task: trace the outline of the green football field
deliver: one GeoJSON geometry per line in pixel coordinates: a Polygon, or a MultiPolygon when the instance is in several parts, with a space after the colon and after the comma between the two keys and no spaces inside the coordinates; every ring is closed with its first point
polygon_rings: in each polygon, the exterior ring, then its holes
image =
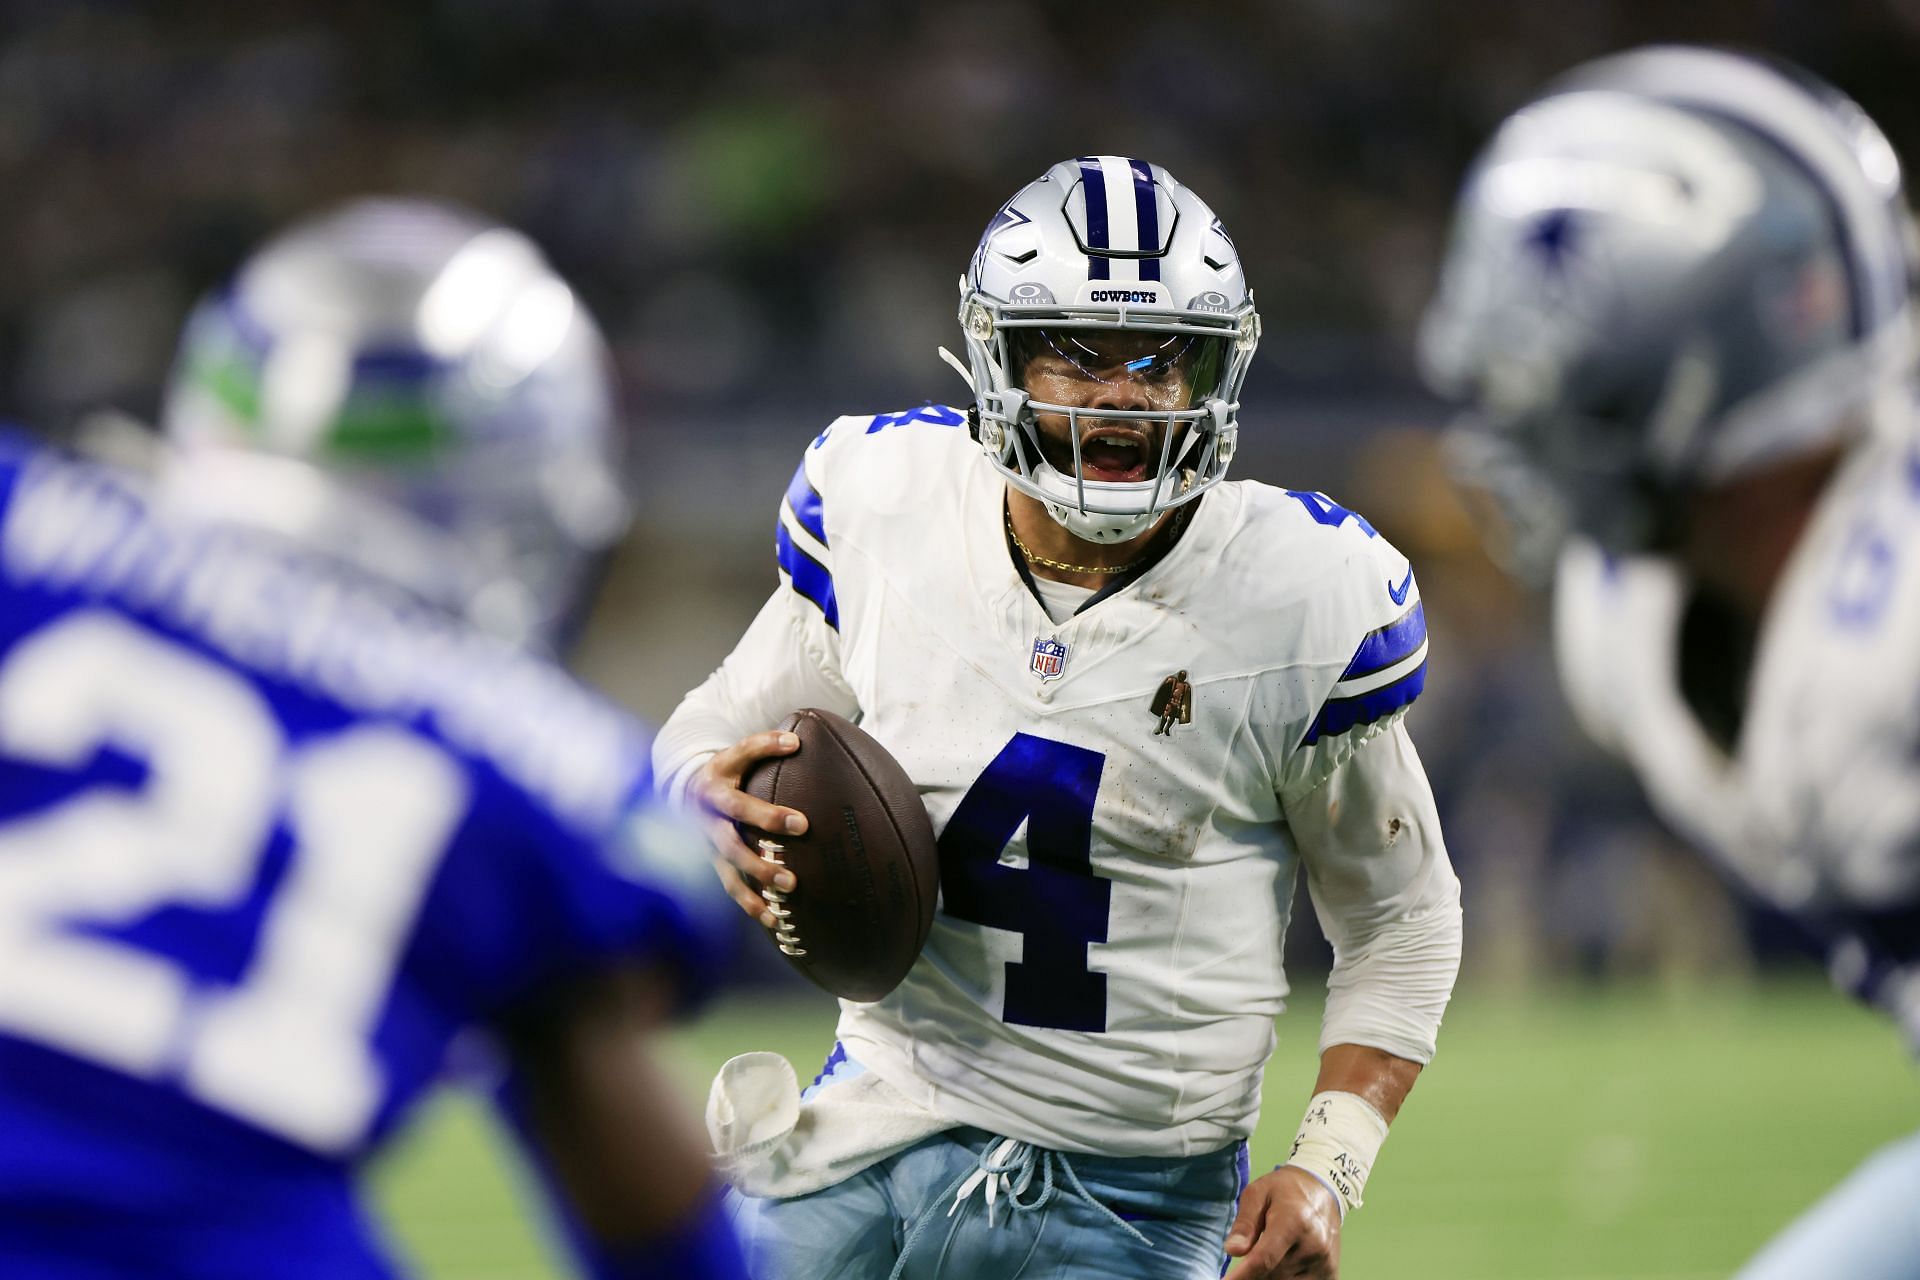
{"type": "MultiPolygon", "coordinates": [[[[1920,1129],[1920,1082],[1890,1025],[1808,981],[1722,989],[1569,991],[1524,999],[1468,993],[1455,1000],[1437,1061],[1426,1071],[1382,1154],[1365,1206],[1348,1224],[1343,1277],[1442,1280],[1702,1280],[1725,1275],[1770,1234],[1887,1139],[1920,1129]]],[[[501,1280],[562,1275],[517,1206],[516,1179],[481,1111],[456,1099],[440,1103],[378,1175],[378,1188],[392,1233],[423,1274],[443,1280],[501,1280]]],[[[754,1047],[783,1051],[809,1079],[831,1042],[832,1006],[804,992],[769,1001],[724,1004],[670,1045],[693,1106],[716,1065],[733,1053],[754,1047]]],[[[1280,1159],[1311,1088],[1317,1009],[1302,1005],[1281,1020],[1281,1048],[1267,1074],[1266,1120],[1253,1141],[1256,1171],[1280,1159]]]]}

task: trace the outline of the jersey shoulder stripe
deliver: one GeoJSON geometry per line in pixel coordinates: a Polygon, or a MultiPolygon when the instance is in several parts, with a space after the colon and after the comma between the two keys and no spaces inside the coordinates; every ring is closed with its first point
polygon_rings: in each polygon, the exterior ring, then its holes
{"type": "Polygon", "coordinates": [[[784,503],[786,511],[790,512],[796,521],[824,547],[828,544],[824,521],[824,506],[822,496],[810,481],[804,459],[796,469],[785,496],[784,503]]]}
{"type": "Polygon", "coordinates": [[[776,556],[780,569],[794,590],[817,606],[828,625],[837,631],[839,622],[838,607],[832,574],[828,567],[802,547],[784,521],[777,526],[775,540],[776,556]]]}
{"type": "Polygon", "coordinates": [[[1303,745],[1311,745],[1322,738],[1342,734],[1359,725],[1370,724],[1412,704],[1423,690],[1427,671],[1426,653],[1424,642],[1412,661],[1413,665],[1402,674],[1395,674],[1388,682],[1358,693],[1342,696],[1337,693],[1326,702],[1303,740],[1303,745]]]}
{"type": "Polygon", "coordinates": [[[1428,642],[1423,603],[1418,601],[1401,616],[1365,636],[1303,740],[1304,745],[1371,723],[1412,704],[1423,690],[1427,671],[1428,642]]]}
{"type": "Polygon", "coordinates": [[[1402,663],[1411,655],[1425,648],[1427,636],[1423,602],[1418,602],[1401,617],[1368,634],[1361,642],[1352,660],[1339,678],[1342,685],[1356,681],[1402,663]]]}
{"type": "Polygon", "coordinates": [[[796,592],[814,604],[830,627],[838,629],[839,616],[826,529],[824,498],[808,473],[808,457],[804,455],[784,495],[775,529],[776,561],[786,581],[796,592]]]}
{"type": "Polygon", "coordinates": [[[1320,568],[1302,581],[1311,598],[1314,623],[1309,646],[1323,674],[1319,706],[1298,744],[1305,747],[1382,719],[1410,706],[1425,687],[1428,646],[1426,618],[1411,565],[1364,517],[1317,490],[1257,490],[1261,505],[1282,521],[1275,536],[1288,539],[1307,538],[1327,549],[1308,559],[1320,568]]]}

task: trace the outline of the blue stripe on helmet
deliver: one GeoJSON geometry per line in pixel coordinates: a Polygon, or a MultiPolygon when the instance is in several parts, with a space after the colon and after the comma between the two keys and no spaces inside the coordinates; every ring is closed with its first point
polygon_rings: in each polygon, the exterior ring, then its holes
{"type": "Polygon", "coordinates": [[[829,544],[824,527],[822,498],[809,482],[804,461],[796,470],[785,496],[788,505],[801,525],[823,545],[829,544]]]}
{"type": "Polygon", "coordinates": [[[795,590],[815,604],[821,611],[827,624],[838,630],[837,604],[831,572],[796,545],[783,523],[776,527],[776,555],[781,568],[786,571],[795,590]]]}
{"type": "Polygon", "coordinates": [[[1424,660],[1415,670],[1389,684],[1354,697],[1330,700],[1325,704],[1303,740],[1303,745],[1311,745],[1323,737],[1337,736],[1361,724],[1369,724],[1411,704],[1418,697],[1424,686],[1428,664],[1424,660]]]}
{"type": "Polygon", "coordinates": [[[1097,157],[1081,157],[1080,162],[1083,197],[1087,223],[1087,248],[1092,251],[1089,255],[1089,279],[1110,279],[1110,261],[1103,253],[1109,248],[1110,238],[1103,167],[1097,157]]]}
{"type": "Polygon", "coordinates": [[[1357,678],[1382,670],[1406,659],[1416,652],[1427,637],[1423,602],[1417,603],[1399,618],[1367,635],[1362,641],[1349,665],[1339,678],[1344,681],[1357,678]]]}
{"type": "MultiPolygon", "coordinates": [[[[1138,225],[1138,245],[1143,254],[1154,254],[1161,247],[1157,218],[1157,192],[1150,166],[1141,160],[1129,158],[1128,163],[1133,173],[1135,206],[1138,225]]],[[[1159,257],[1143,257],[1139,263],[1139,279],[1143,281],[1161,279],[1159,257]]]]}

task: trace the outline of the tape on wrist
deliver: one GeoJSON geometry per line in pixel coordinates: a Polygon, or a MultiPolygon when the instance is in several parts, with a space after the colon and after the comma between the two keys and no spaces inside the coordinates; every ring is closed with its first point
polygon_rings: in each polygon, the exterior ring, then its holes
{"type": "Polygon", "coordinates": [[[1364,1185],[1389,1130],[1385,1118],[1359,1095],[1342,1091],[1327,1091],[1316,1094],[1310,1101],[1285,1165],[1298,1168],[1317,1178],[1334,1192],[1343,1214],[1361,1205],[1364,1185]]]}

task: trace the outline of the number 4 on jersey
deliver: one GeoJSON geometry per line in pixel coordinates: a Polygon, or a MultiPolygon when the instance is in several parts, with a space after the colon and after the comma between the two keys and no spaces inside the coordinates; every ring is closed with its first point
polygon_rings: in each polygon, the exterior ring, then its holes
{"type": "Polygon", "coordinates": [[[1007,963],[1003,1018],[1007,1023],[1088,1032],[1106,1030],[1106,975],[1088,969],[1088,946],[1107,939],[1112,884],[1091,870],[1092,817],[1104,759],[1099,752],[1020,732],[1003,748],[964,797],[940,837],[943,901],[948,914],[966,921],[1023,935],[1023,960],[1007,963]],[[1001,853],[1025,821],[1029,864],[1023,868],[1002,864],[1001,853]]]}
{"type": "Polygon", "coordinates": [[[1325,494],[1318,491],[1284,490],[1286,494],[1301,503],[1313,520],[1322,525],[1335,528],[1350,519],[1369,537],[1378,537],[1377,531],[1363,516],[1339,504],[1325,494]]]}

